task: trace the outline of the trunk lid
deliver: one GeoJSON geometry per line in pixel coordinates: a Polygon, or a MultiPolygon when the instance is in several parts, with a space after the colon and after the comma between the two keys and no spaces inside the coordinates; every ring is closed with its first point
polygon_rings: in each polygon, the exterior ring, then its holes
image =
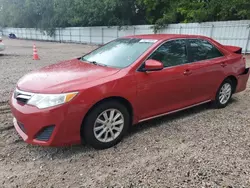
{"type": "Polygon", "coordinates": [[[224,46],[228,51],[238,54],[242,54],[242,48],[237,46],[225,45],[224,46]]]}

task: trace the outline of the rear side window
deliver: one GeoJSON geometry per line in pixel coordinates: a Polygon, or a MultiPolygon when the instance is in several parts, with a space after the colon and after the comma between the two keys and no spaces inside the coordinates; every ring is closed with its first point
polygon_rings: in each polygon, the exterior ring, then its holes
{"type": "Polygon", "coordinates": [[[189,60],[190,62],[194,62],[211,59],[216,58],[223,56],[223,55],[217,48],[207,41],[202,39],[188,39],[188,50],[189,60]]]}
{"type": "Polygon", "coordinates": [[[163,63],[164,67],[170,67],[184,64],[188,62],[187,59],[186,47],[186,43],[185,40],[179,39],[181,40],[175,40],[169,41],[161,45],[148,59],[153,59],[159,61],[163,63]]]}

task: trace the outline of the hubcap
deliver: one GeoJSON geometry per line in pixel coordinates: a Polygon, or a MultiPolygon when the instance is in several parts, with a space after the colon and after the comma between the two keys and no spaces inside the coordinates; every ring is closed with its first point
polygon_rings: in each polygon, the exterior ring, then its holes
{"type": "Polygon", "coordinates": [[[108,109],[101,113],[97,118],[94,125],[94,132],[95,138],[101,142],[108,143],[106,142],[110,142],[116,139],[121,133],[123,129],[124,125],[124,117],[122,113],[119,110],[115,109],[108,109]]]}
{"type": "Polygon", "coordinates": [[[230,84],[229,83],[225,83],[222,87],[220,91],[219,98],[220,103],[222,104],[226,104],[230,98],[232,90],[232,88],[230,84]]]}

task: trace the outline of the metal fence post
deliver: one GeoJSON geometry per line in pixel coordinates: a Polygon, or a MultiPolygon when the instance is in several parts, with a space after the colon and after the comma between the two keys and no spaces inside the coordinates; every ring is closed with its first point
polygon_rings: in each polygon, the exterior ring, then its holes
{"type": "Polygon", "coordinates": [[[72,42],[72,38],[71,31],[72,28],[68,28],[70,29],[70,42],[72,42]]]}
{"type": "Polygon", "coordinates": [[[37,29],[35,31],[36,35],[35,33],[36,37],[36,40],[38,40],[37,29]]]}
{"type": "Polygon", "coordinates": [[[92,28],[90,26],[89,31],[90,45],[92,42],[92,28]]]}
{"type": "Polygon", "coordinates": [[[182,28],[182,26],[180,26],[179,30],[179,34],[181,34],[182,28]]]}
{"type": "Polygon", "coordinates": [[[61,39],[61,28],[59,26],[59,38],[60,44],[62,42],[61,39]]]}
{"type": "Polygon", "coordinates": [[[30,39],[33,39],[32,33],[32,29],[29,30],[30,35],[30,39]]]}
{"type": "Polygon", "coordinates": [[[133,33],[135,36],[136,32],[136,27],[134,27],[133,29],[133,33]]]}
{"type": "Polygon", "coordinates": [[[79,43],[81,43],[81,28],[79,26],[79,43]]]}
{"type": "Polygon", "coordinates": [[[212,38],[213,34],[213,30],[214,26],[212,23],[210,33],[210,38],[212,38]]]}
{"type": "Polygon", "coordinates": [[[245,55],[247,53],[249,41],[250,39],[250,25],[249,25],[245,28],[249,30],[248,33],[246,44],[245,49],[245,55]]]}
{"type": "Polygon", "coordinates": [[[104,44],[104,28],[102,26],[102,44],[104,44]]]}
{"type": "Polygon", "coordinates": [[[26,27],[25,31],[26,39],[28,39],[28,32],[27,31],[28,29],[26,27]]]}

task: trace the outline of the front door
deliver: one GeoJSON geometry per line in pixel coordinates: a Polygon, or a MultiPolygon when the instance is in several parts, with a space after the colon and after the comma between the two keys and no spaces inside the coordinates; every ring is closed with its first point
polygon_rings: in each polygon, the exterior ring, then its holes
{"type": "Polygon", "coordinates": [[[148,118],[154,116],[178,109],[185,107],[190,105],[190,100],[189,75],[187,72],[188,69],[186,48],[186,44],[185,40],[180,39],[168,41],[161,45],[148,59],[153,59],[162,62],[164,65],[164,69],[159,71],[145,72],[136,71],[137,89],[137,104],[139,111],[141,115],[140,119],[148,118]]]}

